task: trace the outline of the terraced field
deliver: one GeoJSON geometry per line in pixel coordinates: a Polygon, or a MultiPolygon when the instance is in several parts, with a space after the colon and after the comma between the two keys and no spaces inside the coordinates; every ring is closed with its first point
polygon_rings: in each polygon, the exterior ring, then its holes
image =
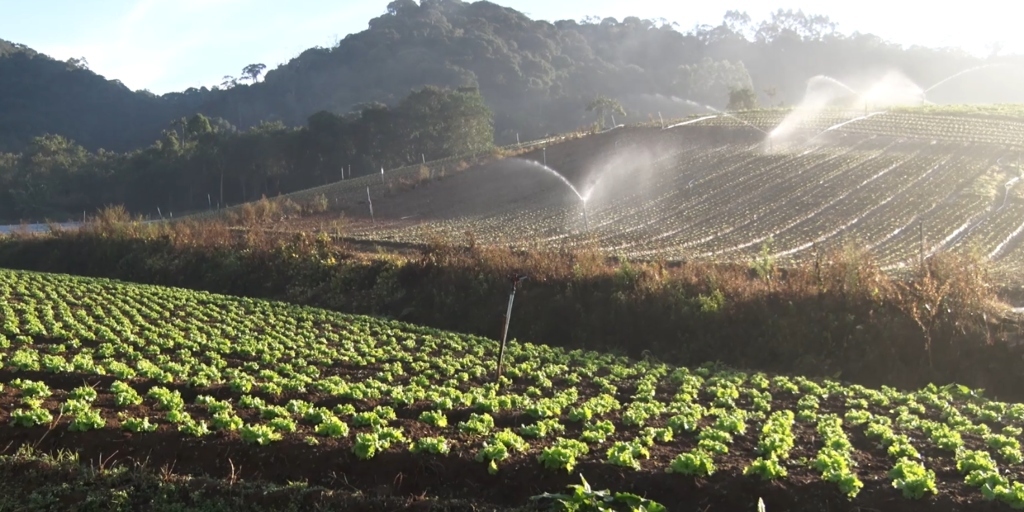
{"type": "Polygon", "coordinates": [[[935,387],[908,392],[713,367],[685,368],[607,355],[512,342],[501,384],[494,384],[496,342],[371,318],[255,300],[85,278],[0,270],[0,445],[63,449],[108,466],[142,463],[183,474],[204,473],[223,479],[292,482],[391,496],[456,496],[474,501],[482,509],[530,504],[530,497],[579,482],[580,473],[597,488],[630,491],[675,510],[707,509],[750,510],[763,498],[768,510],[957,510],[986,504],[1024,508],[1024,456],[1021,452],[1024,405],[992,401],[962,386],[935,387]]]}
{"type": "MultiPolygon", "coordinates": [[[[870,249],[887,269],[912,267],[921,256],[940,251],[974,251],[995,261],[1005,279],[1021,279],[1024,263],[1024,194],[1021,190],[1024,112],[1010,108],[961,110],[931,107],[866,113],[833,110],[808,115],[779,110],[707,115],[669,125],[622,128],[580,139],[556,142],[526,154],[455,173],[410,169],[343,182],[319,190],[350,222],[345,236],[364,241],[418,244],[437,237],[524,248],[595,248],[611,254],[639,258],[748,261],[765,249],[782,263],[808,261],[826,249],[853,245],[870,249]],[[588,199],[585,203],[553,173],[566,177],[588,199]]],[[[334,213],[310,221],[283,224],[283,229],[301,229],[338,216],[334,213]]]]}

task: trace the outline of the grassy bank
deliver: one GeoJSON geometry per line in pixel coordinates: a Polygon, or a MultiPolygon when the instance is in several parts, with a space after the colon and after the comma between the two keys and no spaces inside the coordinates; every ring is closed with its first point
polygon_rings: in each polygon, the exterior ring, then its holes
{"type": "MultiPolygon", "coordinates": [[[[185,476],[171,472],[169,467],[156,468],[138,464],[120,464],[106,465],[101,461],[83,461],[71,450],[48,455],[25,447],[14,453],[0,456],[0,511],[133,511],[137,510],[179,512],[319,510],[339,510],[365,512],[413,511],[420,512],[443,511],[450,512],[479,510],[472,500],[403,497],[377,495],[355,491],[349,492],[296,482],[289,485],[264,482],[185,476]]],[[[524,508],[511,509],[507,512],[528,510],[524,508]]]]}
{"type": "Polygon", "coordinates": [[[592,253],[515,253],[502,249],[434,243],[415,257],[360,252],[322,236],[304,234],[284,236],[252,230],[242,235],[212,223],[155,227],[100,219],[81,231],[35,235],[15,235],[0,239],[0,266],[23,269],[112,278],[279,300],[354,313],[380,315],[439,328],[493,337],[500,336],[510,271],[531,276],[516,298],[509,337],[573,348],[605,350],[687,364],[718,360],[734,366],[839,378],[869,385],[923,386],[929,383],[958,382],[1002,396],[1024,396],[1024,363],[1012,343],[1019,335],[1018,325],[998,318],[984,264],[962,256],[936,255],[913,280],[896,280],[879,271],[869,254],[853,251],[822,254],[807,268],[778,268],[769,260],[736,265],[611,262],[592,253]]]}

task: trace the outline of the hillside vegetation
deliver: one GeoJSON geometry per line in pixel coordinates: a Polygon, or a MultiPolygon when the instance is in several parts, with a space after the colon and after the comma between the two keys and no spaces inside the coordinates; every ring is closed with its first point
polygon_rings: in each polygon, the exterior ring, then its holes
{"type": "Polygon", "coordinates": [[[55,134],[37,138],[20,154],[0,154],[0,219],[74,219],[108,204],[120,204],[134,212],[159,217],[247,201],[363,175],[415,162],[489,150],[493,140],[492,115],[475,88],[462,88],[454,90],[425,87],[411,93],[393,109],[379,104],[343,117],[321,110],[300,129],[287,128],[280,123],[265,123],[244,133],[200,114],[184,119],[148,148],[124,154],[104,151],[92,153],[73,141],[55,134]]]}
{"type": "Polygon", "coordinates": [[[929,382],[958,382],[1014,397],[1024,385],[1019,367],[1020,324],[997,303],[997,286],[982,260],[941,252],[928,259],[925,269],[900,278],[881,271],[869,253],[856,250],[824,253],[814,264],[778,268],[770,260],[751,264],[614,262],[590,251],[511,251],[507,248],[458,244],[438,239],[421,249],[397,254],[378,247],[333,241],[327,234],[283,234],[254,229],[236,232],[216,223],[140,224],[121,221],[107,214],[81,230],[0,237],[0,267],[114,278],[285,301],[351,313],[386,316],[433,327],[489,336],[499,332],[507,300],[507,274],[527,273],[531,280],[516,301],[517,317],[527,320],[511,323],[510,336],[559,346],[621,352],[637,358],[648,353],[680,365],[719,360],[735,366],[844,378],[867,385],[921,386],[929,382]]]}
{"type": "MultiPolygon", "coordinates": [[[[303,126],[309,117],[323,109],[341,116],[375,101],[394,106],[413,90],[428,85],[446,87],[477,86],[495,115],[497,144],[514,143],[517,132],[523,140],[571,130],[595,118],[584,107],[599,94],[619,100],[632,120],[662,114],[670,118],[703,110],[680,99],[725,108],[732,88],[747,88],[763,105],[795,105],[803,99],[809,78],[818,74],[857,79],[856,88],[883,69],[898,69],[923,88],[958,72],[983,64],[1020,62],[1019,57],[977,58],[962,52],[916,47],[907,49],[870,34],[843,32],[826,16],[779,10],[764,20],[752,20],[747,14],[729,10],[717,26],[678,27],[663,20],[642,20],[638,18],[541,21],[488,1],[434,0],[396,0],[360,32],[346,36],[336,46],[311,48],[278,67],[265,70],[267,63],[254,63],[241,70],[227,70],[223,85],[157,95],[129,90],[112,77],[101,77],[88,70],[87,61],[58,62],[25,48],[0,41],[0,151],[19,152],[45,133],[64,136],[92,151],[100,149],[123,151],[143,148],[179,119],[201,113],[246,130],[276,120],[288,126],[303,126]]],[[[996,67],[956,79],[929,93],[933,102],[1021,102],[1021,76],[1010,67],[996,67]]]]}
{"type": "Polygon", "coordinates": [[[194,92],[168,94],[160,97],[144,91],[132,91],[114,77],[106,78],[89,71],[85,61],[76,58],[62,63],[27,47],[0,39],[0,123],[0,152],[18,153],[28,147],[34,139],[48,134],[64,136],[91,150],[128,151],[148,145],[176,118],[199,110],[203,101],[202,95],[194,92]]]}
{"type": "MultiPolygon", "coordinates": [[[[496,381],[495,341],[387,321],[261,301],[108,281],[0,270],[1,440],[45,451],[66,450],[87,461],[105,454],[104,465],[174,465],[163,474],[204,474],[227,480],[332,484],[343,473],[348,488],[386,496],[432,496],[475,500],[484,506],[525,505],[538,487],[555,490],[578,481],[579,472],[599,488],[610,487],[681,509],[714,503],[747,509],[760,498],[772,508],[803,511],[854,505],[882,510],[932,510],[995,501],[1017,508],[1024,506],[1021,447],[1024,405],[990,400],[966,386],[930,386],[911,392],[710,366],[691,369],[599,353],[512,342],[506,354],[504,372],[496,381]]],[[[121,507],[157,498],[122,492],[116,499],[121,507]]]]}

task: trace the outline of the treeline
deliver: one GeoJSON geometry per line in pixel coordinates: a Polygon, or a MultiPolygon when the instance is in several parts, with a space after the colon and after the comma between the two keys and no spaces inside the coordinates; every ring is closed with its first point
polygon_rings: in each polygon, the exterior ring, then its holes
{"type": "MultiPolygon", "coordinates": [[[[496,142],[502,144],[568,131],[594,120],[583,107],[597,95],[619,100],[632,120],[703,112],[683,99],[720,108],[726,107],[731,90],[747,88],[761,105],[795,105],[804,95],[809,77],[825,73],[862,88],[870,85],[853,76],[897,68],[923,88],[973,65],[1020,58],[981,59],[959,51],[918,47],[904,48],[869,34],[841,32],[828,17],[780,10],[763,20],[753,20],[743,12],[728,11],[719,25],[680,27],[662,20],[595,18],[546,22],[487,1],[435,0],[395,0],[362,31],[345,37],[336,46],[311,48],[273,70],[257,62],[224,79],[222,84],[156,96],[145,91],[130,91],[124,85],[92,73],[83,59],[58,62],[23,47],[0,43],[0,151],[22,151],[35,136],[50,133],[65,135],[89,149],[130,150],[149,144],[171,120],[197,113],[223,118],[242,130],[276,120],[288,126],[301,126],[317,111],[345,113],[371,101],[395,106],[412,88],[477,86],[494,114],[496,142]]],[[[1024,80],[1007,65],[960,77],[929,93],[931,102],[1018,102],[1024,100],[1024,80]]]]}
{"type": "Polygon", "coordinates": [[[343,172],[352,177],[421,161],[484,151],[493,146],[493,116],[476,88],[443,89],[429,86],[412,92],[395,107],[372,103],[344,116],[322,111],[310,116],[305,126],[291,129],[280,122],[266,122],[242,132],[226,121],[198,114],[174,121],[150,147],[126,153],[106,151],[91,152],[66,137],[50,134],[34,138],[26,150],[18,154],[0,153],[0,219],[68,219],[110,204],[122,204],[132,212],[153,215],[202,209],[252,200],[341,180],[343,172]]]}

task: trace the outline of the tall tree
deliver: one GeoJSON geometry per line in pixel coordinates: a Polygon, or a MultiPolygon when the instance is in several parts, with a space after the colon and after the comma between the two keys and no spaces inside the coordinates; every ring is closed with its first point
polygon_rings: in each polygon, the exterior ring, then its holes
{"type": "Polygon", "coordinates": [[[245,77],[255,83],[257,82],[259,77],[263,72],[266,68],[266,65],[261,63],[255,63],[247,65],[243,68],[242,73],[245,77]]]}

